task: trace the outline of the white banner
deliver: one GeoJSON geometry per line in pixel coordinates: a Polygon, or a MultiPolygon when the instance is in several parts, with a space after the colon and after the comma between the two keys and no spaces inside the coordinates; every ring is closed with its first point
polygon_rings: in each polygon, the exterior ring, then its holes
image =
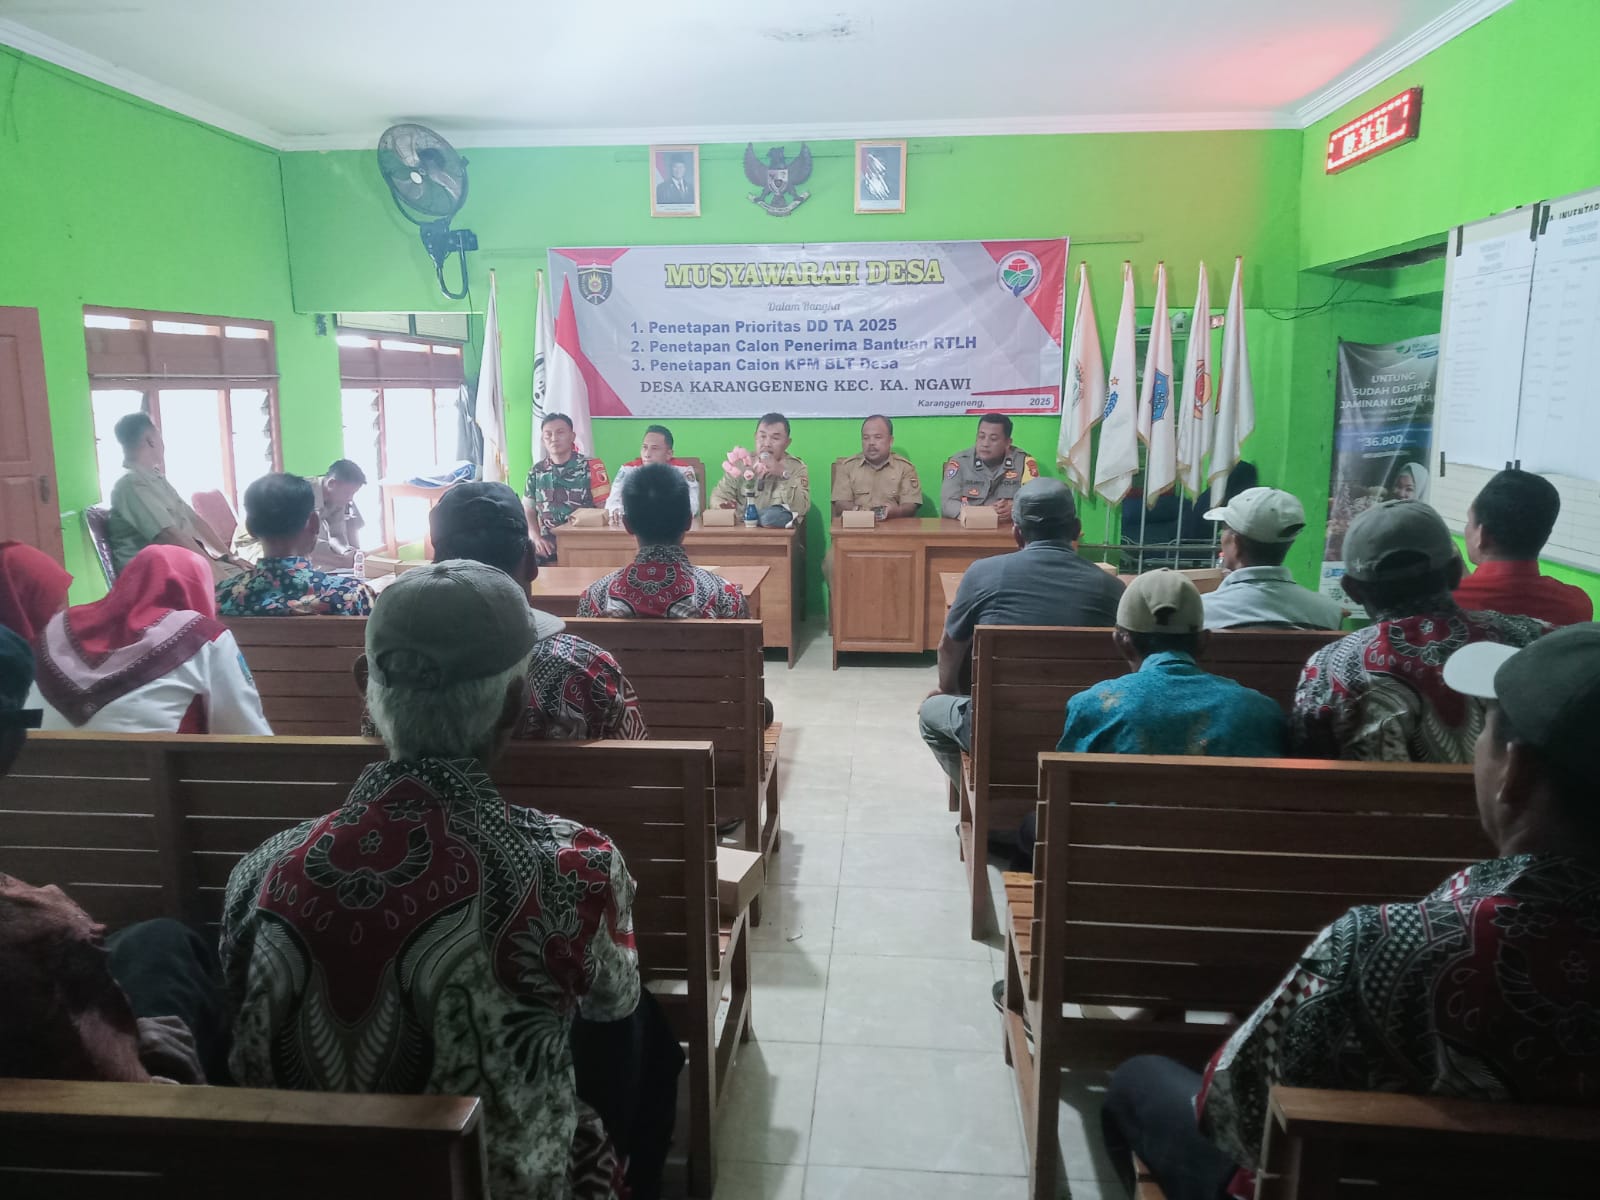
{"type": "Polygon", "coordinates": [[[793,417],[1005,413],[1052,414],[1060,412],[1067,239],[1011,241],[551,249],[552,294],[570,280],[576,307],[580,361],[594,417],[754,417],[774,409],[793,417]]]}

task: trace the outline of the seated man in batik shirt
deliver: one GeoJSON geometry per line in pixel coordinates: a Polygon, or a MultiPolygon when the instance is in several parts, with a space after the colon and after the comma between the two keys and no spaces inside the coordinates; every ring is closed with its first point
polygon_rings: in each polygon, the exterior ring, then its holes
{"type": "Polygon", "coordinates": [[[250,569],[215,585],[219,616],[368,615],[372,609],[372,594],[362,581],[349,576],[329,574],[313,566],[309,558],[317,543],[321,524],[315,489],[310,481],[292,474],[270,474],[253,482],[244,493],[245,520],[249,534],[261,544],[262,558],[250,569]]]}
{"type": "Polygon", "coordinates": [[[1253,1196],[1269,1093],[1273,1086],[1409,1093],[1514,1103],[1600,1106],[1600,1041],[1594,1033],[1600,998],[1600,772],[1592,735],[1600,720],[1600,625],[1589,623],[1557,630],[1522,650],[1484,641],[1456,649],[1443,667],[1444,684],[1488,708],[1473,760],[1478,816],[1499,857],[1462,869],[1421,900],[1352,908],[1315,938],[1278,987],[1216,1052],[1204,1076],[1154,1054],[1128,1060],[1113,1074],[1102,1119],[1107,1147],[1131,1194],[1135,1153],[1171,1198],[1253,1196]]]}
{"type": "Polygon", "coordinates": [[[546,454],[530,469],[525,488],[526,513],[540,564],[555,563],[557,554],[555,530],[568,522],[577,509],[602,507],[608,499],[610,486],[604,463],[597,458],[577,451],[573,423],[564,413],[550,413],[541,421],[541,438],[546,454]]]}
{"type": "Polygon", "coordinates": [[[738,585],[691,564],[681,544],[692,523],[688,484],[672,465],[648,464],[630,472],[622,497],[624,526],[636,539],[639,549],[633,562],[597,580],[579,600],[577,612],[580,617],[749,618],[749,604],[738,585]]]}
{"type": "Polygon", "coordinates": [[[490,1190],[498,1200],[559,1200],[621,1196],[623,1168],[596,1113],[577,1097],[569,1032],[576,1014],[605,1023],[631,1017],[641,994],[631,915],[634,887],[621,855],[602,832],[504,801],[487,774],[523,710],[529,659],[538,635],[525,597],[508,575],[484,564],[450,561],[410,571],[382,594],[367,625],[364,659],[368,705],[390,758],[365,770],[340,809],[271,837],[235,867],[227,887],[221,943],[224,973],[235,1017],[231,1067],[239,1085],[348,1092],[479,1096],[486,1107],[490,1190]]]}

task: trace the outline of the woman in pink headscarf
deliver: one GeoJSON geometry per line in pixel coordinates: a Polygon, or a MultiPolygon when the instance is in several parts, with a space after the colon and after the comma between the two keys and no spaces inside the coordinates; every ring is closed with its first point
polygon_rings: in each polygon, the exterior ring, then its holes
{"type": "Polygon", "coordinates": [[[15,542],[2,542],[0,546],[0,623],[27,641],[33,641],[49,621],[65,607],[72,576],[56,561],[33,546],[15,542]]]}
{"type": "Polygon", "coordinates": [[[231,633],[217,620],[212,575],[207,562],[186,548],[152,544],[140,551],[120,574],[107,597],[96,603],[72,607],[53,618],[35,638],[36,680],[28,706],[43,708],[43,730],[271,735],[256,687],[231,633]]]}

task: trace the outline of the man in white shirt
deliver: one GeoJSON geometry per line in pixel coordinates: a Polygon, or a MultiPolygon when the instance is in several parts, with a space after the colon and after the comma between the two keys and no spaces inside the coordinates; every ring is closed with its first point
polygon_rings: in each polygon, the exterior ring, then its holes
{"type": "Polygon", "coordinates": [[[1283,563],[1294,540],[1306,523],[1303,507],[1297,497],[1277,489],[1258,487],[1241,492],[1225,505],[1205,512],[1205,519],[1221,522],[1220,560],[1227,573],[1218,588],[1204,597],[1206,630],[1251,627],[1336,630],[1342,625],[1343,610],[1335,601],[1297,585],[1283,563]]]}
{"type": "Polygon", "coordinates": [[[676,468],[688,483],[691,519],[699,514],[701,494],[701,484],[691,463],[674,457],[674,440],[670,429],[664,425],[652,424],[646,430],[642,440],[640,457],[619,467],[605,505],[611,525],[620,525],[623,508],[623,496],[626,481],[632,472],[645,465],[667,463],[676,468]]]}

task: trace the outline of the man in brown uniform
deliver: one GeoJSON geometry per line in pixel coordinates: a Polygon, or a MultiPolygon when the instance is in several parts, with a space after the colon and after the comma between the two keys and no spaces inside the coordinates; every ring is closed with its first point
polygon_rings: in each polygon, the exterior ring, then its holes
{"type": "Polygon", "coordinates": [[[892,421],[886,416],[876,414],[866,418],[861,427],[862,453],[840,461],[835,469],[832,493],[833,516],[852,510],[871,509],[878,520],[914,516],[922,503],[922,491],[916,470],[909,460],[892,452],[893,434],[892,421]]]}

